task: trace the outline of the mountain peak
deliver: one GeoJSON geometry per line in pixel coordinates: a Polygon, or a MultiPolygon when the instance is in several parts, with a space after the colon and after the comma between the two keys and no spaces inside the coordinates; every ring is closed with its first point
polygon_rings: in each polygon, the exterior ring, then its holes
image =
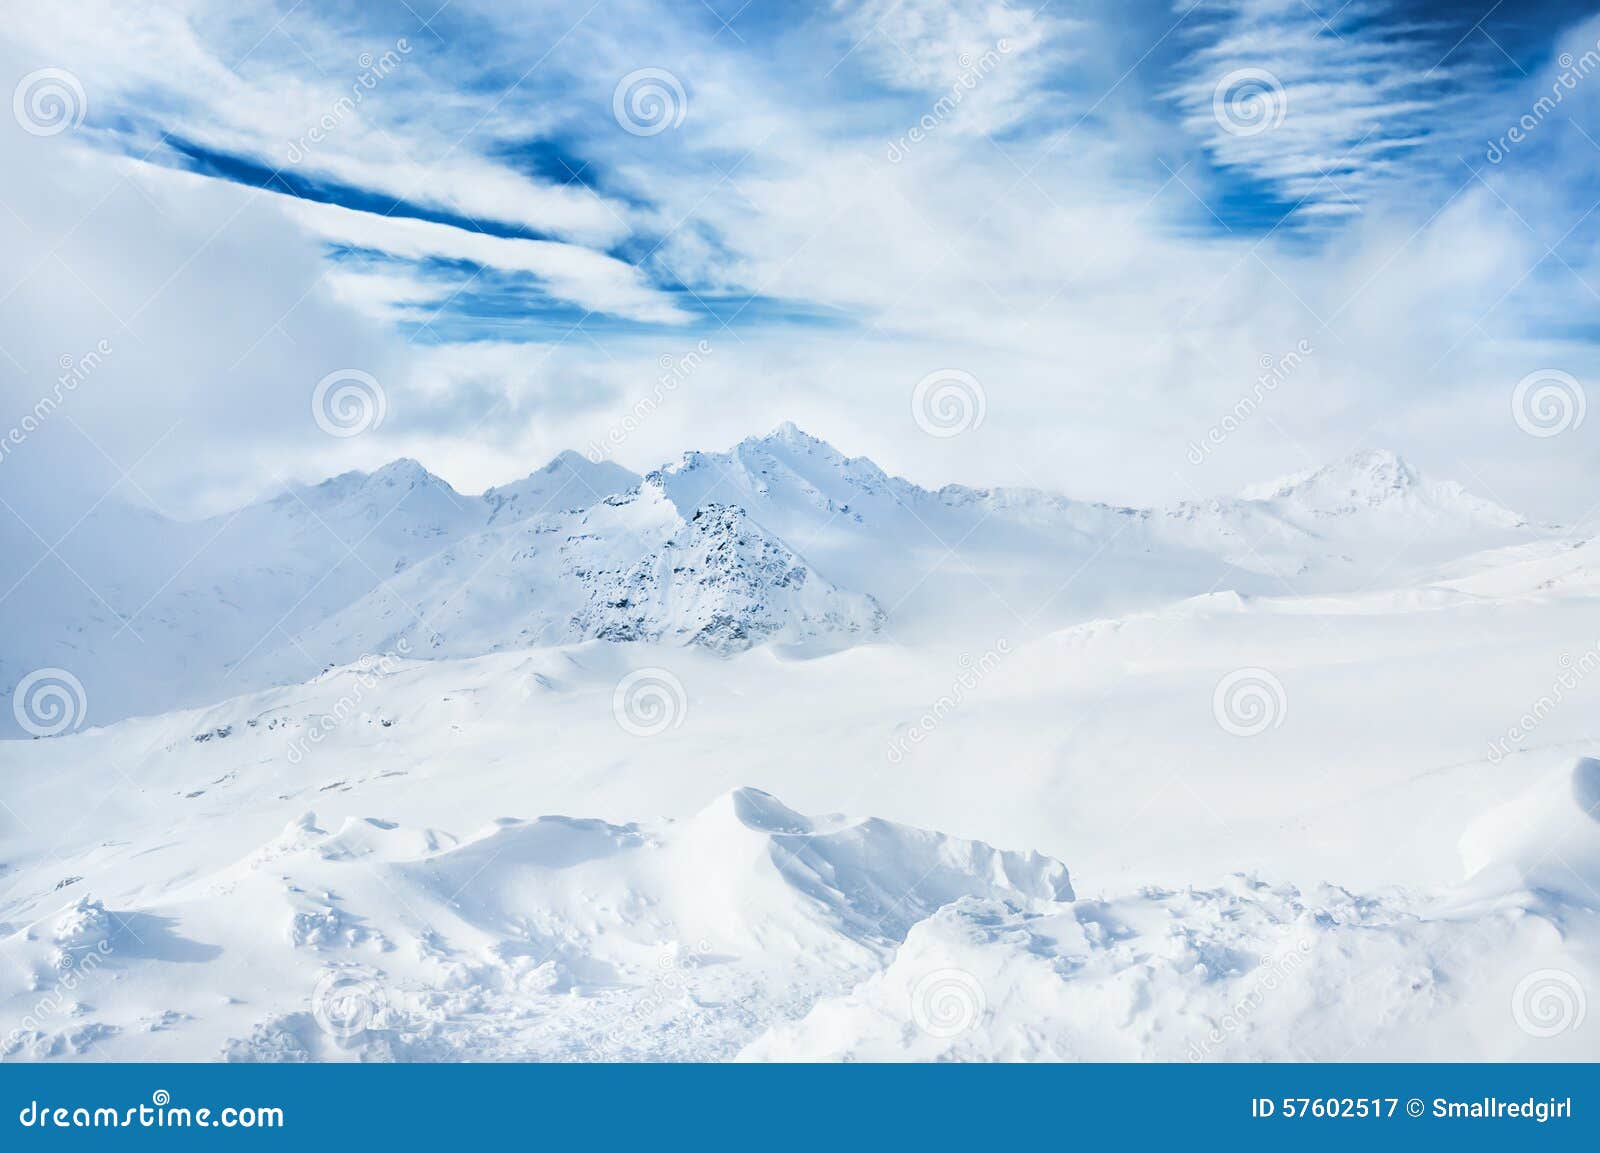
{"type": "Polygon", "coordinates": [[[771,431],[769,439],[798,440],[812,441],[817,439],[799,428],[792,420],[784,420],[771,431]]]}
{"type": "Polygon", "coordinates": [[[555,456],[540,472],[551,473],[564,469],[576,469],[590,467],[592,463],[585,457],[573,449],[564,449],[555,456]]]}
{"type": "Polygon", "coordinates": [[[1390,449],[1365,449],[1322,467],[1295,474],[1241,491],[1242,500],[1275,503],[1280,513],[1298,512],[1321,518],[1345,516],[1369,510],[1424,519],[1435,524],[1449,522],[1510,529],[1527,523],[1518,513],[1468,492],[1460,483],[1430,480],[1390,449]]]}
{"type": "Polygon", "coordinates": [[[541,468],[521,480],[487,489],[481,498],[490,507],[490,523],[548,512],[586,507],[606,498],[628,491],[639,483],[638,476],[612,461],[593,462],[578,452],[569,449],[561,452],[541,468]]]}
{"type": "Polygon", "coordinates": [[[390,484],[409,483],[438,479],[416,460],[408,457],[400,457],[386,464],[368,475],[367,481],[390,484]]]}
{"type": "Polygon", "coordinates": [[[384,489],[429,487],[453,493],[449,485],[412,458],[402,456],[373,471],[350,470],[312,485],[297,486],[294,490],[274,496],[268,503],[275,505],[292,505],[307,502],[317,508],[353,499],[370,497],[374,490],[384,489]]]}
{"type": "Polygon", "coordinates": [[[827,442],[806,432],[791,420],[784,420],[764,436],[753,436],[746,438],[744,444],[779,444],[809,449],[820,446],[835,451],[827,442]]]}
{"type": "Polygon", "coordinates": [[[1422,480],[1419,472],[1392,450],[1381,448],[1359,450],[1331,467],[1351,476],[1368,479],[1396,489],[1408,489],[1416,486],[1422,480]]]}
{"type": "Polygon", "coordinates": [[[1422,482],[1421,474],[1391,449],[1374,448],[1360,450],[1332,463],[1247,487],[1239,494],[1245,500],[1269,500],[1299,497],[1318,503],[1348,503],[1375,505],[1417,488],[1422,482]]]}

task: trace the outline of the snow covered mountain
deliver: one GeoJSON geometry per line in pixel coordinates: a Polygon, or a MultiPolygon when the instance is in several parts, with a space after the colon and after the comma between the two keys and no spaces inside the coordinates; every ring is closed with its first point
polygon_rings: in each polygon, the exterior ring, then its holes
{"type": "Polygon", "coordinates": [[[889,609],[890,629],[898,640],[942,635],[955,626],[976,637],[1020,627],[1046,628],[1220,589],[1249,593],[1336,591],[1383,579],[1400,583],[1427,565],[1530,536],[1525,519],[1450,484],[1427,482],[1390,452],[1364,452],[1315,472],[1230,498],[1146,510],[1079,501],[1039,489],[977,489],[954,484],[932,491],[887,474],[866,458],[850,458],[788,423],[765,437],[747,439],[726,453],[692,453],[651,475],[681,507],[713,500],[736,502],[776,535],[792,543],[840,584],[869,592],[889,609]]]}
{"type": "MultiPolygon", "coordinates": [[[[1233,497],[1151,511],[1086,502],[1035,489],[921,488],[786,424],[720,453],[692,452],[644,477],[567,452],[523,480],[466,497],[411,459],[285,491],[222,517],[183,523],[106,500],[52,548],[8,521],[0,578],[12,591],[0,603],[0,689],[9,692],[35,669],[65,669],[82,683],[95,721],[203,702],[266,685],[291,683],[401,643],[414,655],[453,657],[592,638],[694,644],[725,653],[768,642],[815,652],[879,637],[910,643],[957,635],[978,644],[1226,589],[1248,595],[1344,590],[1407,581],[1430,566],[1529,539],[1523,519],[1452,484],[1428,482],[1392,454],[1372,452],[1233,497]]],[[[20,733],[12,717],[0,715],[0,736],[20,733]]]]}
{"type": "Polygon", "coordinates": [[[1538,535],[1536,527],[1517,513],[1467,492],[1458,482],[1430,480],[1390,451],[1368,450],[1328,465],[1245,489],[1236,500],[1195,507],[1198,520],[1239,525],[1251,538],[1253,551],[1278,573],[1307,580],[1311,588],[1340,588],[1342,580],[1386,578],[1398,583],[1428,566],[1495,545],[1526,541],[1538,535]]]}
{"type": "Polygon", "coordinates": [[[686,518],[651,479],[626,494],[608,497],[590,507],[532,517],[468,536],[295,639],[298,647],[324,655],[332,663],[348,663],[363,653],[399,651],[438,656],[458,656],[593,638],[615,641],[647,640],[697,644],[719,652],[734,652],[765,641],[800,643],[872,635],[881,625],[882,613],[870,597],[837,589],[814,572],[789,548],[760,529],[737,507],[711,504],[695,507],[686,518]]]}
{"type": "MultiPolygon", "coordinates": [[[[604,583],[576,623],[581,635],[610,640],[683,640],[720,652],[736,652],[756,643],[870,635],[880,629],[884,614],[870,595],[844,592],[817,577],[787,545],[763,531],[739,506],[706,503],[696,507],[661,546],[636,562],[628,571],[604,583]]],[[[641,491],[657,492],[653,485],[641,491]]]]}
{"type": "MultiPolygon", "coordinates": [[[[0,651],[0,686],[7,690],[35,668],[67,669],[85,685],[95,719],[101,720],[229,695],[272,680],[271,656],[297,631],[312,625],[460,536],[481,519],[482,511],[413,461],[399,460],[371,474],[348,473],[309,487],[288,487],[270,499],[200,522],[181,522],[105,500],[50,551],[24,531],[7,537],[1,577],[11,592],[0,604],[0,627],[9,641],[0,651]]],[[[17,732],[9,714],[0,720],[10,734],[17,732]]]]}

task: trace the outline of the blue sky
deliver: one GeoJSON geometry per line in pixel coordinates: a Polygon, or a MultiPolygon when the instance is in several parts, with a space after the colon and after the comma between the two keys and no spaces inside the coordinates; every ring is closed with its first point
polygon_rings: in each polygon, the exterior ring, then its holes
{"type": "Polygon", "coordinates": [[[717,447],[787,419],[924,482],[1038,484],[1125,502],[1194,498],[1378,444],[1546,517],[1584,514],[1594,454],[1588,425],[1552,438],[1526,436],[1508,417],[1508,397],[1528,373],[1558,370],[1582,382],[1594,367],[1600,83],[1583,62],[1600,26],[1577,5],[1294,0],[1149,4],[644,2],[228,5],[197,0],[146,11],[88,1],[25,9],[0,36],[0,64],[16,90],[42,70],[71,77],[76,114],[62,132],[3,125],[0,236],[17,256],[0,287],[0,363],[8,403],[25,413],[63,361],[105,339],[116,349],[69,409],[0,467],[13,484],[28,468],[185,514],[225,506],[283,483],[412,454],[467,491],[508,479],[613,430],[655,385],[662,363],[706,342],[714,351],[616,454],[642,468],[692,447],[717,447]],[[316,381],[345,368],[368,372],[386,391],[385,423],[356,438],[327,437],[306,412],[316,381]],[[944,370],[969,374],[986,391],[986,423],[961,438],[928,438],[907,413],[917,381],[944,370]],[[1255,387],[1261,365],[1304,343],[1315,350],[1256,417],[1196,467],[1185,451],[1255,387]],[[1564,74],[1576,78],[1553,109],[1533,111],[1564,74]]]}

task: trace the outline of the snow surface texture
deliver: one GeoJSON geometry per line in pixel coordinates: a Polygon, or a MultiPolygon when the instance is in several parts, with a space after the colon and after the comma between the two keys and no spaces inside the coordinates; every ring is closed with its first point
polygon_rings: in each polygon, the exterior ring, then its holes
{"type": "Polygon", "coordinates": [[[134,596],[151,676],[116,695],[136,651],[116,616],[36,592],[4,657],[10,681],[49,661],[83,676],[89,723],[45,740],[0,740],[0,1056],[7,1060],[772,1059],[1596,1059],[1600,1034],[1587,1009],[1600,969],[1600,748],[1587,730],[1600,690],[1600,603],[1583,540],[1566,540],[1377,452],[1225,500],[1151,512],[1082,504],[1035,491],[921,490],[788,427],[720,454],[695,454],[643,478],[567,455],[520,483],[465,499],[409,461],[335,479],[197,527],[107,511],[105,524],[182,552],[204,532],[237,547],[201,554],[178,578],[106,546],[103,583],[134,596]]]}

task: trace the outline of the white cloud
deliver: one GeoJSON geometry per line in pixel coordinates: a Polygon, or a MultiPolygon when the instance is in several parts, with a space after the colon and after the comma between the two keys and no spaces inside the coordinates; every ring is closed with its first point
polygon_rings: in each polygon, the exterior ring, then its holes
{"type": "Polygon", "coordinates": [[[635,266],[580,246],[557,242],[499,237],[430,221],[384,216],[306,200],[282,198],[282,209],[313,235],[327,241],[377,250],[395,257],[413,260],[434,258],[465,261],[506,271],[524,272],[537,277],[551,295],[593,311],[645,322],[682,323],[688,317],[667,295],[650,286],[635,266]]]}
{"type": "MultiPolygon", "coordinates": [[[[462,101],[454,91],[451,71],[462,63],[408,16],[358,34],[315,19],[313,10],[293,10],[276,23],[265,12],[259,21],[234,20],[204,4],[136,8],[103,0],[83,0],[72,5],[28,5],[11,14],[6,31],[30,56],[85,76],[92,112],[135,109],[154,121],[155,133],[171,132],[208,148],[255,159],[270,168],[342,183],[486,223],[517,226],[590,244],[611,244],[629,235],[626,206],[604,200],[582,184],[535,179],[476,151],[490,136],[478,130],[489,111],[483,101],[462,101]]],[[[535,120],[520,127],[531,134],[541,127],[535,120]]]]}
{"type": "Polygon", "coordinates": [[[361,268],[341,267],[326,273],[323,283],[333,298],[378,319],[396,323],[408,321],[423,323],[455,292],[469,285],[470,275],[465,273],[453,279],[425,278],[389,268],[361,268]]]}
{"type": "Polygon", "coordinates": [[[1079,50],[1073,39],[1084,25],[1042,5],[1034,10],[984,0],[869,0],[844,8],[843,28],[851,43],[847,55],[865,58],[889,84],[927,96],[930,102],[953,94],[961,104],[960,115],[951,117],[951,131],[984,134],[998,132],[1038,113],[1047,99],[1037,90],[1041,82],[1068,68],[1079,50]]]}

